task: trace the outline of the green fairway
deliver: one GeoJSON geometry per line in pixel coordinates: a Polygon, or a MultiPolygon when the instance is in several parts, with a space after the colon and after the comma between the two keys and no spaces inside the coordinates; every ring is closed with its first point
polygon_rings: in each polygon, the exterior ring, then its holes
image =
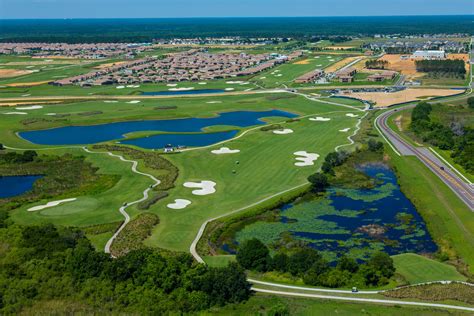
{"type": "MultiPolygon", "coordinates": [[[[121,101],[114,103],[106,103],[102,101],[79,102],[66,104],[44,105],[42,109],[26,110],[27,115],[1,115],[7,112],[20,110],[1,109],[0,114],[5,123],[0,127],[0,142],[13,147],[28,148],[42,148],[19,138],[15,132],[22,130],[40,129],[72,125],[86,125],[129,120],[155,119],[187,117],[209,117],[221,112],[241,110],[262,110],[278,109],[287,111],[303,116],[299,121],[276,117],[264,118],[268,122],[279,122],[282,128],[293,129],[293,133],[279,136],[271,131],[261,131],[260,126],[241,129],[238,137],[226,143],[227,147],[240,149],[240,153],[229,155],[216,155],[211,153],[211,149],[217,149],[221,145],[164,156],[179,168],[179,176],[175,187],[169,191],[169,196],[151,207],[149,211],[159,215],[160,221],[146,244],[173,250],[187,251],[201,224],[208,219],[249,205],[275,194],[305,183],[308,175],[315,172],[321,164],[321,159],[317,159],[314,166],[297,167],[294,152],[301,151],[316,153],[323,157],[337,146],[348,142],[347,138],[354,130],[358,117],[347,117],[345,113],[363,114],[356,109],[309,100],[301,96],[279,93],[269,94],[188,98],[184,99],[174,98],[155,100],[144,100],[136,105],[121,101]],[[204,196],[193,195],[190,189],[183,186],[184,181],[212,180],[217,183],[215,194],[204,196]],[[193,203],[183,210],[171,210],[165,206],[179,198],[189,199],[193,203]],[[332,119],[327,122],[317,122],[308,120],[312,113],[332,119]],[[338,130],[347,128],[351,129],[345,133],[338,130]],[[90,115],[81,115],[98,109],[90,115]],[[59,116],[45,115],[56,112],[59,116]]],[[[122,175],[120,181],[111,189],[93,196],[78,196],[76,201],[34,213],[25,211],[32,205],[26,205],[12,212],[13,219],[21,223],[51,222],[63,225],[85,226],[112,222],[123,219],[117,209],[125,202],[138,199],[144,189],[151,184],[151,179],[130,172],[131,164],[104,154],[88,154],[80,148],[72,149],[62,148],[47,152],[53,154],[67,152],[86,156],[102,173],[122,175]]],[[[141,212],[133,205],[126,210],[133,217],[141,212]]],[[[94,237],[94,244],[102,246],[106,235],[94,237]]],[[[154,173],[141,164],[138,169],[154,173]]],[[[225,127],[215,126],[211,130],[218,130],[225,127]]],[[[358,105],[356,101],[350,100],[349,104],[358,105]]],[[[36,204],[43,204],[48,201],[41,201],[36,204]]]]}
{"type": "Polygon", "coordinates": [[[414,284],[433,281],[444,281],[448,280],[459,281],[464,281],[467,279],[462,275],[452,266],[412,253],[398,255],[392,256],[396,269],[397,273],[401,274],[410,284],[414,284]]]}

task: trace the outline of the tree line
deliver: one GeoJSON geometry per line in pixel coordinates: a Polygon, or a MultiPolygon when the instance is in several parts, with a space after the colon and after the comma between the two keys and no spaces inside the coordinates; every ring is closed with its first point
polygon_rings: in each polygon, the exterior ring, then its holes
{"type": "Polygon", "coordinates": [[[244,271],[238,264],[234,263],[222,268],[210,268],[202,264],[197,264],[189,254],[172,254],[150,249],[136,250],[114,260],[109,255],[95,251],[89,241],[80,230],[69,228],[58,228],[50,224],[35,226],[20,226],[10,223],[7,211],[0,211],[0,314],[16,314],[26,307],[41,301],[70,301],[85,304],[103,313],[161,314],[194,312],[214,306],[240,302],[248,299],[251,293],[244,271]]]}
{"type": "Polygon", "coordinates": [[[387,69],[388,65],[389,65],[388,61],[384,60],[380,60],[374,59],[372,60],[367,60],[365,64],[366,68],[371,69],[387,69]]]}
{"type": "Polygon", "coordinates": [[[415,61],[416,69],[418,72],[435,73],[445,73],[452,74],[458,76],[464,76],[466,73],[465,64],[464,60],[456,59],[454,60],[419,60],[415,61]]]}
{"type": "Polygon", "coordinates": [[[388,280],[394,275],[395,271],[393,260],[388,254],[381,252],[374,253],[365,263],[359,263],[355,260],[347,256],[343,256],[338,259],[336,266],[331,266],[322,256],[317,250],[307,247],[297,249],[289,254],[282,252],[278,252],[272,257],[267,246],[255,238],[244,241],[239,247],[236,258],[238,263],[246,269],[261,272],[274,271],[284,273],[288,273],[295,277],[303,278],[302,279],[306,285],[321,286],[334,288],[348,286],[380,286],[388,283],[388,280]]]}
{"type": "MultiPolygon", "coordinates": [[[[449,126],[444,125],[441,123],[432,121],[430,115],[432,111],[432,106],[426,102],[419,102],[412,111],[411,116],[411,122],[410,129],[425,142],[438,147],[443,150],[450,150],[452,158],[468,172],[474,173],[474,160],[471,158],[474,157],[474,129],[464,125],[458,121],[452,121],[449,126]]],[[[468,100],[468,108],[473,109],[469,102],[474,103],[468,100]]]]}

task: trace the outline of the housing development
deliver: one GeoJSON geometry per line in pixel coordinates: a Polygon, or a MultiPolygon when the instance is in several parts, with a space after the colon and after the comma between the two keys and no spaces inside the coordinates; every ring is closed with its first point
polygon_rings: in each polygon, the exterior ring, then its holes
{"type": "MultiPolygon", "coordinates": [[[[91,19],[0,19],[0,315],[82,314],[187,315],[468,315],[474,314],[474,121],[472,16],[363,16],[358,17],[91,19]]],[[[211,6],[205,1],[197,5],[185,0],[178,12],[205,9],[219,13],[221,6],[238,11],[242,3],[211,6]]],[[[97,16],[125,10],[116,3],[101,0],[94,3],[97,16]]],[[[289,15],[295,8],[276,1],[262,10],[260,1],[252,3],[254,14],[286,8],[289,15]]],[[[50,13],[66,4],[64,0],[42,4],[25,0],[40,12],[50,13]]],[[[159,5],[137,0],[146,11],[166,13],[177,4],[159,5]]],[[[348,5],[351,12],[378,10],[367,0],[348,5]]],[[[69,15],[82,8],[82,4],[70,3],[69,15]]],[[[123,4],[133,16],[131,4],[123,4]]],[[[14,12],[14,3],[4,6],[14,12]]]]}

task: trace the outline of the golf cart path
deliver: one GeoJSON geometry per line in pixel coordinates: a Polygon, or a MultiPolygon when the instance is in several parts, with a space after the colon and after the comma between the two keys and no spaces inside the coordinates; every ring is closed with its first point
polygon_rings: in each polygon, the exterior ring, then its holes
{"type": "Polygon", "coordinates": [[[126,208],[132,205],[139,203],[148,199],[148,192],[161,183],[161,181],[156,178],[152,175],[147,173],[141,172],[137,170],[138,161],[125,159],[123,156],[117,155],[110,152],[95,152],[83,147],[83,150],[88,153],[95,154],[106,154],[112,157],[118,158],[122,161],[132,163],[131,171],[137,174],[145,176],[156,182],[143,191],[143,197],[137,200],[130,202],[126,202],[119,208],[119,212],[124,216],[125,220],[119,228],[114,234],[107,242],[104,249],[104,252],[110,254],[110,248],[112,244],[117,237],[130,221],[130,215],[126,212],[126,208]]]}

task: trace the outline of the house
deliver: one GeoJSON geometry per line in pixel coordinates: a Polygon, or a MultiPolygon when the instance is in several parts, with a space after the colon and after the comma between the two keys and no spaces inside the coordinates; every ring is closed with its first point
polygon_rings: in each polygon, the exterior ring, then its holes
{"type": "Polygon", "coordinates": [[[295,83],[308,83],[312,82],[316,80],[324,75],[324,71],[320,69],[316,69],[301,76],[295,79],[295,83]]]}
{"type": "Polygon", "coordinates": [[[446,59],[446,55],[445,51],[439,50],[417,50],[412,54],[412,58],[414,59],[433,60],[442,60],[446,59]]]}
{"type": "Polygon", "coordinates": [[[336,73],[336,77],[338,78],[340,82],[344,83],[353,82],[353,77],[356,73],[358,71],[354,68],[352,67],[348,67],[340,70],[336,73]]]}
{"type": "Polygon", "coordinates": [[[379,73],[373,74],[367,77],[368,82],[369,81],[376,82],[381,82],[385,80],[390,80],[394,79],[397,73],[394,71],[384,71],[379,73]]]}

